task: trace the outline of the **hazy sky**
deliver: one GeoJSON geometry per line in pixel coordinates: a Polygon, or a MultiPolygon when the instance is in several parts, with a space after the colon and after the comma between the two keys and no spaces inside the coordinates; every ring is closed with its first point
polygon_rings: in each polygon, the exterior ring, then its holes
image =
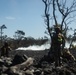
{"type": "Polygon", "coordinates": [[[44,37],[45,34],[44,33],[45,30],[44,21],[43,17],[42,17],[44,13],[44,5],[42,1],[40,0],[0,0],[0,26],[4,24],[6,25],[7,29],[4,29],[4,34],[8,35],[9,37],[13,37],[13,36],[15,32],[15,31],[20,30],[24,31],[25,33],[25,35],[26,37],[31,36],[35,38],[44,37]]]}
{"type": "MultiPolygon", "coordinates": [[[[20,30],[24,31],[25,33],[25,35],[26,37],[31,36],[35,38],[44,37],[45,35],[44,33],[46,29],[45,27],[44,20],[42,16],[44,15],[44,2],[43,4],[42,0],[0,0],[0,26],[4,24],[6,25],[7,29],[4,29],[4,34],[5,34],[9,37],[13,37],[13,36],[15,33],[15,31],[20,30]]],[[[74,23],[72,27],[75,27],[74,23]]]]}

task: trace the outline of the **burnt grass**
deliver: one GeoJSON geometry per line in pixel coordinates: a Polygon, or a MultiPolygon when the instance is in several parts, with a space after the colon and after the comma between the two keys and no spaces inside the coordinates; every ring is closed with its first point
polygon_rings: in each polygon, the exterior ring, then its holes
{"type": "MultiPolygon", "coordinates": [[[[47,50],[12,50],[10,53],[10,57],[12,57],[12,58],[17,54],[23,56],[24,54],[28,56],[28,57],[32,57],[38,61],[40,59],[45,55],[47,55],[49,51],[49,49],[45,49],[47,50]]],[[[75,58],[76,58],[76,49],[71,49],[70,51],[75,58]]]]}
{"type": "MultiPolygon", "coordinates": [[[[17,54],[23,56],[24,54],[28,56],[29,57],[33,57],[36,61],[37,62],[45,55],[47,55],[49,51],[49,49],[45,50],[12,50],[10,53],[10,57],[15,58],[13,57],[17,54]]],[[[69,64],[69,65],[65,67],[65,65],[62,69],[61,68],[59,72],[61,73],[57,75],[75,75],[76,75],[76,60],[74,64],[69,64]],[[72,65],[72,66],[71,67],[71,65],[72,65]],[[65,73],[66,74],[64,74],[64,73],[65,73]]],[[[76,58],[76,49],[71,49],[70,51],[72,55],[76,58]]],[[[47,74],[43,74],[46,75],[55,75],[57,74],[52,74],[55,73],[55,70],[53,70],[52,71],[51,74],[48,74],[48,73],[47,70],[50,70],[52,69],[48,68],[50,69],[45,68],[47,69],[45,70],[47,73],[47,74]]]]}
{"type": "Polygon", "coordinates": [[[24,54],[28,56],[28,57],[32,57],[36,60],[39,61],[43,56],[48,54],[49,50],[12,50],[10,53],[10,57],[12,57],[12,58],[17,54],[23,56],[24,54]]]}

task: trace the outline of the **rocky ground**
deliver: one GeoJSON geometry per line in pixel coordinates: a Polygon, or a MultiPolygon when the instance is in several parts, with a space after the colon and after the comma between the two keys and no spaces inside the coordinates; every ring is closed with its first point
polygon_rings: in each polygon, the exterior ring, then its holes
{"type": "MultiPolygon", "coordinates": [[[[11,50],[10,57],[11,58],[1,58],[0,63],[0,75],[76,75],[76,61],[71,61],[73,60],[69,61],[70,60],[63,61],[62,66],[59,66],[55,68],[54,63],[53,61],[52,63],[50,59],[50,62],[45,61],[39,64],[41,65],[38,65],[38,63],[43,57],[47,55],[49,50],[34,51],[28,50],[25,51],[21,50],[16,50],[18,51],[14,50],[12,52],[11,50]],[[23,57],[24,54],[28,56],[28,57],[28,61],[26,62],[29,62],[30,60],[31,63],[26,63],[25,61],[22,61],[22,58],[21,61],[17,61],[19,60],[20,60],[20,59],[14,60],[15,61],[14,65],[8,65],[10,64],[14,61],[12,60],[14,59],[16,55],[20,55],[20,57],[19,58],[23,57]],[[21,66],[25,66],[23,65],[27,64],[27,68],[25,65],[26,68],[25,68],[21,66]],[[33,60],[33,59],[30,59],[29,60],[30,57],[33,58],[35,59],[33,60]],[[34,61],[32,62],[32,61],[32,60],[34,61]]],[[[75,57],[76,59],[76,51],[75,50],[71,50],[71,52],[75,57]]],[[[48,56],[47,59],[49,58],[48,56]]]]}

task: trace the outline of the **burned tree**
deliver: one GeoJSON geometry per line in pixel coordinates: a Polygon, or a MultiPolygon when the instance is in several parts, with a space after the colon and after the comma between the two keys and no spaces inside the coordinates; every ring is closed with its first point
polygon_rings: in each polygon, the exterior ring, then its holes
{"type": "Polygon", "coordinates": [[[8,28],[3,24],[4,25],[0,26],[0,30],[1,38],[1,46],[3,41],[3,35],[2,37],[3,33],[3,29],[4,29],[8,28]]]}
{"type": "Polygon", "coordinates": [[[25,36],[25,32],[21,30],[17,30],[15,33],[14,37],[18,46],[19,46],[20,42],[24,37],[25,36]]]}
{"type": "Polygon", "coordinates": [[[51,27],[55,27],[52,25],[56,25],[54,26],[59,25],[60,25],[60,27],[62,31],[62,33],[65,37],[66,38],[67,31],[69,27],[70,23],[72,23],[75,19],[76,13],[75,15],[76,9],[76,0],[70,0],[68,4],[68,0],[42,0],[42,1],[45,5],[45,9],[44,14],[45,12],[44,20],[46,25],[47,33],[49,33],[51,39],[52,37],[51,38],[53,28],[51,27]]]}
{"type": "MultiPolygon", "coordinates": [[[[59,36],[62,36],[63,34],[64,38],[68,37],[66,36],[67,32],[67,31],[69,27],[68,25],[71,25],[69,24],[73,22],[76,15],[75,13],[76,11],[76,0],[70,0],[68,4],[68,0],[42,0],[45,5],[45,13],[44,20],[46,25],[47,33],[49,34],[51,41],[51,46],[50,50],[51,48],[50,53],[54,48],[54,50],[59,49],[61,49],[58,47],[61,47],[57,44],[56,43],[60,42],[55,39],[54,40],[56,41],[53,41],[54,36],[53,38],[52,36],[53,34],[52,30],[53,31],[55,32],[56,34],[55,33],[55,37],[57,35],[57,37],[58,37],[60,33],[61,35],[59,36]],[[60,27],[60,29],[61,31],[57,34],[56,32],[56,31],[54,31],[55,30],[55,27],[60,27]],[[52,43],[57,42],[54,44],[52,43]]],[[[60,51],[62,51],[64,49],[65,45],[65,38],[64,40],[63,38],[61,50],[58,51],[61,53],[60,51]]],[[[58,56],[59,58],[60,61],[60,55],[58,56]]],[[[59,30],[57,31],[58,32],[59,30]]]]}

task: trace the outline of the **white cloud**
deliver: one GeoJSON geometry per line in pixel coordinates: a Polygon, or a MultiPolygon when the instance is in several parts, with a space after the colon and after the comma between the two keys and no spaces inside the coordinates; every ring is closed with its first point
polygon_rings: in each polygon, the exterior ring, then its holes
{"type": "Polygon", "coordinates": [[[17,19],[14,17],[9,16],[4,18],[7,18],[5,19],[12,20],[17,19]]]}

